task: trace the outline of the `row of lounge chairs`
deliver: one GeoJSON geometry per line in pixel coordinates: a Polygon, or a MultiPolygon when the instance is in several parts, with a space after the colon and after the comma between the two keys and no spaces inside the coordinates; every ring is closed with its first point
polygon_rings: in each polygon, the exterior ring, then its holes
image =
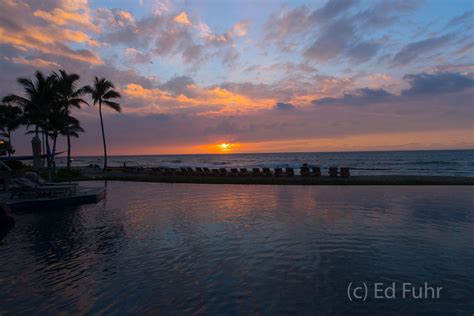
{"type": "MultiPolygon", "coordinates": [[[[269,168],[254,168],[250,169],[246,168],[224,168],[214,169],[197,167],[193,168],[189,167],[173,168],[160,167],[156,168],[130,167],[120,168],[109,168],[109,172],[114,169],[124,171],[122,172],[157,175],[198,176],[235,176],[244,177],[248,176],[259,177],[295,177],[295,168],[275,168],[272,170],[269,168]]],[[[320,177],[322,174],[320,167],[311,167],[303,166],[300,170],[300,175],[303,177],[320,177]]],[[[332,177],[349,177],[350,173],[349,168],[342,167],[339,172],[338,167],[330,167],[329,170],[328,175],[332,177]]]]}
{"type": "MultiPolygon", "coordinates": [[[[321,176],[321,168],[319,167],[310,167],[304,166],[300,168],[300,173],[302,177],[317,177],[321,176]]],[[[341,167],[339,172],[337,167],[329,167],[328,175],[331,177],[336,177],[339,175],[342,177],[349,177],[350,175],[350,168],[346,167],[341,167]]]]}

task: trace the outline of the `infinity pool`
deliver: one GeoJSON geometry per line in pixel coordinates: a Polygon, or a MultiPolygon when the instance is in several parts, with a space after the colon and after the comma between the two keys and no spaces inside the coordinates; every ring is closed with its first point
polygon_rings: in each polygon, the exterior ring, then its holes
{"type": "MultiPolygon", "coordinates": [[[[108,182],[107,198],[99,204],[67,209],[15,214],[17,225],[0,243],[0,315],[65,314],[139,314],[144,315],[171,314],[246,315],[251,314],[274,315],[288,314],[335,315],[386,313],[409,314],[472,314],[474,310],[474,191],[472,187],[385,187],[257,186],[108,182]],[[402,298],[402,283],[425,284],[442,287],[439,298],[402,298]],[[374,283],[382,283],[384,288],[396,284],[395,298],[375,298],[374,283]],[[365,285],[368,289],[365,301],[354,296],[353,288],[365,285]]],[[[100,182],[86,185],[104,185],[100,182]]]]}

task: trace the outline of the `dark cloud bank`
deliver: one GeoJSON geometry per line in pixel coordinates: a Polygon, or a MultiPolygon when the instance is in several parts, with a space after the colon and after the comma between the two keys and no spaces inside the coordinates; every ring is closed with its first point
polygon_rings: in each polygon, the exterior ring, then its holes
{"type": "Polygon", "coordinates": [[[447,72],[431,74],[425,73],[404,75],[404,79],[411,85],[407,89],[403,90],[400,95],[395,95],[383,89],[371,89],[367,88],[355,90],[338,98],[329,97],[313,101],[314,105],[367,105],[395,101],[402,101],[409,97],[416,97],[430,95],[436,95],[450,93],[461,92],[467,89],[474,87],[474,79],[470,76],[457,73],[447,72]]]}

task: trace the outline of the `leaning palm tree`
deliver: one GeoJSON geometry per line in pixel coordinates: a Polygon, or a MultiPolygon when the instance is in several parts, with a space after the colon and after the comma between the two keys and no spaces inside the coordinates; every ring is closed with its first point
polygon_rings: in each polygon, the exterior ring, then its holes
{"type": "Polygon", "coordinates": [[[121,96],[118,92],[114,90],[115,86],[111,81],[101,78],[95,77],[93,86],[91,87],[89,86],[85,87],[85,91],[90,94],[94,105],[99,104],[99,112],[101,127],[103,143],[104,153],[104,171],[107,167],[107,151],[103,120],[102,113],[102,105],[105,105],[118,112],[120,112],[121,108],[119,104],[110,100],[121,98],[121,96]]]}
{"type": "Polygon", "coordinates": [[[12,131],[16,130],[23,122],[22,115],[23,112],[21,108],[7,104],[2,104],[0,107],[0,117],[1,127],[5,132],[5,134],[8,139],[9,146],[10,148],[8,152],[9,157],[14,151],[12,145],[12,139],[11,135],[12,131]]]}
{"type": "Polygon", "coordinates": [[[49,124],[48,129],[49,133],[48,135],[52,141],[52,149],[51,162],[54,172],[55,168],[55,161],[57,140],[59,136],[68,136],[68,146],[70,149],[70,137],[78,137],[78,132],[82,132],[84,131],[80,125],[79,120],[71,116],[63,107],[59,106],[60,102],[57,106],[53,106],[49,119],[48,124],[49,124]]]}
{"type": "MultiPolygon", "coordinates": [[[[66,117],[70,117],[72,107],[76,108],[80,108],[82,103],[88,105],[86,101],[81,98],[86,92],[86,86],[78,89],[76,87],[76,82],[79,81],[80,77],[79,75],[73,73],[69,74],[63,69],[58,72],[59,73],[54,73],[56,80],[58,95],[58,102],[60,103],[60,107],[65,111],[66,117]]],[[[68,130],[71,124],[64,124],[65,128],[60,134],[67,137],[67,168],[70,169],[71,163],[71,143],[70,138],[71,136],[76,137],[73,135],[69,135],[68,130]]]]}
{"type": "MultiPolygon", "coordinates": [[[[71,146],[71,142],[70,138],[72,137],[77,138],[79,137],[79,132],[84,132],[84,130],[80,125],[80,124],[79,120],[71,116],[67,116],[66,119],[65,124],[62,129],[59,130],[59,134],[62,136],[66,136],[67,138],[67,142],[68,150],[70,151],[71,146]]],[[[69,154],[68,156],[68,160],[70,158],[69,154]]]]}

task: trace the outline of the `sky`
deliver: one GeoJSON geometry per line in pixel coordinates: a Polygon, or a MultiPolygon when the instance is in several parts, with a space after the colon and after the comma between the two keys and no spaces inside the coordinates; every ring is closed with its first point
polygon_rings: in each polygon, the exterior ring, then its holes
{"type": "MultiPolygon", "coordinates": [[[[180,1],[154,0],[100,0],[0,0],[0,97],[13,93],[22,94],[21,87],[15,82],[18,77],[32,78],[36,69],[46,73],[61,69],[81,75],[80,85],[91,84],[95,76],[110,79],[121,94],[122,113],[104,110],[108,152],[113,155],[221,153],[447,149],[474,149],[474,2],[458,0],[406,1],[394,0],[374,1],[352,0],[316,1],[244,0],[180,1]]],[[[86,131],[73,141],[73,155],[101,155],[102,149],[98,108],[92,105],[73,112],[86,131]]],[[[18,154],[31,154],[30,135],[22,128],[14,133],[12,142],[18,154]]],[[[66,147],[63,140],[58,145],[59,150],[66,147]]]]}

